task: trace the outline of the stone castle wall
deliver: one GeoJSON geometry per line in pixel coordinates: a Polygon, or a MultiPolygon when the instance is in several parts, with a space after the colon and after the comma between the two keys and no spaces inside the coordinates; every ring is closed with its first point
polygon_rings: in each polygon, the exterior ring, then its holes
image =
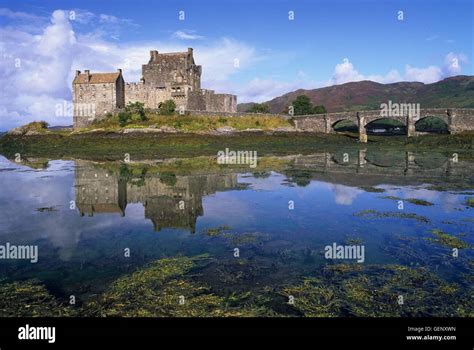
{"type": "Polygon", "coordinates": [[[175,102],[177,110],[192,110],[222,112],[237,112],[237,101],[235,95],[225,94],[217,94],[211,90],[201,89],[201,76],[202,70],[201,66],[194,64],[193,51],[190,47],[187,52],[165,53],[160,53],[154,50],[150,52],[150,58],[147,64],[142,65],[142,80],[137,83],[125,83],[120,73],[120,78],[115,81],[104,84],[90,84],[89,81],[102,79],[111,73],[101,73],[91,74],[87,71],[87,78],[75,79],[73,86],[73,101],[76,106],[83,102],[93,104],[95,108],[95,113],[87,118],[74,112],[74,128],[89,126],[94,121],[105,117],[107,113],[119,111],[129,103],[142,102],[147,109],[158,110],[164,101],[171,100],[175,102]]]}
{"type": "Polygon", "coordinates": [[[210,111],[237,112],[237,100],[235,95],[225,94],[214,94],[210,96],[209,101],[206,101],[206,110],[210,111]]]}

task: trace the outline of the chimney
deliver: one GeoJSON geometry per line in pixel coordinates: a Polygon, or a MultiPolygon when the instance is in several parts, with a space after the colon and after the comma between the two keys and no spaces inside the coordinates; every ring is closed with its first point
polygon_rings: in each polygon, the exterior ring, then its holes
{"type": "Polygon", "coordinates": [[[80,70],[76,70],[76,76],[75,74],[76,77],[80,75],[81,71],[80,70]]]}
{"type": "Polygon", "coordinates": [[[193,53],[193,48],[188,48],[188,54],[192,55],[193,53]]]}
{"type": "Polygon", "coordinates": [[[121,76],[122,72],[122,69],[118,68],[120,69],[117,69],[117,71],[121,76]]]}
{"type": "Polygon", "coordinates": [[[158,53],[158,51],[156,50],[151,50],[150,53],[150,59],[151,61],[155,61],[157,57],[158,53]]]}
{"type": "Polygon", "coordinates": [[[86,75],[86,81],[89,82],[90,80],[90,70],[86,70],[84,71],[86,75]]]}

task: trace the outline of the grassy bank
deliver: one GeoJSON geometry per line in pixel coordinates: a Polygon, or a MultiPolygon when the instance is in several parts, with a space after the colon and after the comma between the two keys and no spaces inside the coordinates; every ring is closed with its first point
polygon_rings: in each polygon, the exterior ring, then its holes
{"type": "Polygon", "coordinates": [[[306,154],[325,151],[333,151],[348,147],[357,148],[417,151],[421,150],[454,151],[469,154],[473,152],[474,134],[448,135],[431,135],[408,138],[401,136],[384,137],[380,136],[371,136],[367,144],[360,144],[355,135],[345,135],[341,134],[331,135],[324,134],[284,133],[271,135],[248,133],[228,136],[216,135],[170,134],[121,134],[106,132],[95,133],[75,134],[49,133],[40,135],[24,136],[6,135],[0,139],[0,153],[11,159],[18,152],[24,157],[67,158],[76,158],[106,160],[123,159],[125,153],[129,153],[132,159],[149,159],[216,155],[218,151],[227,148],[234,150],[248,150],[257,151],[259,155],[269,155],[306,154]]]}
{"type": "Polygon", "coordinates": [[[125,153],[130,154],[133,159],[142,159],[188,157],[203,155],[214,155],[220,150],[227,148],[235,150],[255,150],[260,154],[286,154],[305,153],[352,144],[355,140],[342,136],[333,136],[329,143],[327,137],[311,135],[252,135],[230,136],[201,136],[189,134],[159,135],[150,134],[130,135],[123,135],[111,133],[93,133],[64,136],[56,134],[38,135],[26,137],[6,136],[0,140],[0,152],[8,157],[17,153],[32,157],[41,157],[45,156],[51,158],[76,157],[86,159],[122,159],[125,153]]]}
{"type": "Polygon", "coordinates": [[[269,130],[279,128],[288,128],[293,127],[286,119],[272,115],[260,114],[262,115],[235,117],[211,116],[181,115],[174,113],[171,115],[161,115],[157,113],[146,112],[146,120],[141,120],[139,117],[132,114],[131,118],[125,123],[121,123],[118,115],[112,115],[100,121],[95,122],[89,127],[81,131],[96,129],[104,129],[108,131],[116,131],[125,129],[156,128],[166,127],[174,129],[179,132],[203,132],[215,130],[224,127],[229,127],[238,130],[254,129],[269,130]]]}

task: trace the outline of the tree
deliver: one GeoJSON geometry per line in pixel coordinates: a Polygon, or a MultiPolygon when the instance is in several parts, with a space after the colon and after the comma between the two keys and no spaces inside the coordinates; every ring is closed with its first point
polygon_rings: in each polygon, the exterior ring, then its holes
{"type": "Polygon", "coordinates": [[[123,111],[121,112],[119,112],[118,117],[120,126],[124,127],[131,118],[131,114],[129,112],[123,111]]]}
{"type": "Polygon", "coordinates": [[[294,115],[304,115],[313,114],[313,107],[311,101],[309,97],[305,95],[300,95],[296,97],[296,98],[292,103],[292,105],[294,109],[294,115]]]}
{"type": "Polygon", "coordinates": [[[163,102],[160,107],[160,112],[158,112],[162,115],[169,115],[173,114],[176,108],[176,105],[174,101],[172,100],[167,100],[163,102]]]}
{"type": "Polygon", "coordinates": [[[327,113],[327,112],[326,108],[322,105],[316,105],[318,106],[314,106],[313,113],[318,114],[322,114],[327,113]]]}
{"type": "Polygon", "coordinates": [[[246,111],[249,113],[270,113],[270,107],[268,104],[264,103],[255,103],[246,111]]]}
{"type": "Polygon", "coordinates": [[[144,103],[138,102],[134,102],[136,103],[129,102],[125,108],[125,112],[131,115],[131,119],[135,116],[137,116],[141,121],[145,121],[147,120],[144,106],[144,103]]]}

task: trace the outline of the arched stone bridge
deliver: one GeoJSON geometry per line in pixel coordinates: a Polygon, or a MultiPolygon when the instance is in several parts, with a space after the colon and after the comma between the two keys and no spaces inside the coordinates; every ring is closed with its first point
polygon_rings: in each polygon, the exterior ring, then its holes
{"type": "Polygon", "coordinates": [[[409,115],[409,113],[397,116],[386,116],[382,115],[381,110],[375,110],[351,112],[330,113],[310,115],[294,116],[290,119],[296,128],[300,130],[325,133],[335,133],[334,126],[337,123],[344,120],[352,121],[358,128],[359,132],[359,140],[362,142],[367,142],[367,135],[366,126],[373,121],[383,119],[390,119],[397,120],[406,127],[407,132],[407,136],[415,136],[420,133],[416,132],[415,127],[415,123],[427,117],[435,117],[439,118],[446,123],[449,133],[453,134],[465,131],[474,131],[474,108],[452,108],[448,109],[442,108],[431,108],[427,109],[420,109],[416,116],[409,115]]]}

